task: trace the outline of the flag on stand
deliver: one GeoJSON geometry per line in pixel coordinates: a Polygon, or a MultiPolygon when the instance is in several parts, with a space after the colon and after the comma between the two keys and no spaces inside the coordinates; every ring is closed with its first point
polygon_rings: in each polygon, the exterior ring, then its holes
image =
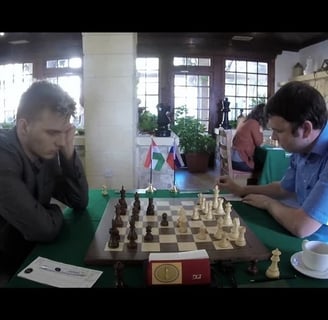
{"type": "Polygon", "coordinates": [[[170,148],[166,161],[168,164],[172,169],[172,170],[185,166],[184,162],[179,151],[179,149],[176,145],[174,140],[174,143],[170,148]]]}
{"type": "Polygon", "coordinates": [[[148,151],[146,157],[144,164],[144,167],[149,168],[151,164],[153,170],[159,171],[161,170],[164,164],[165,160],[159,149],[159,148],[153,139],[152,140],[152,141],[148,151]]]}

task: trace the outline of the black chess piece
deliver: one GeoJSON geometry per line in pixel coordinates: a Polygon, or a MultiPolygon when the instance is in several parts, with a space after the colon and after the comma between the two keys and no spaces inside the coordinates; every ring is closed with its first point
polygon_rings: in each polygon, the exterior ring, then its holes
{"type": "Polygon", "coordinates": [[[148,206],[146,211],[146,215],[154,215],[155,213],[153,201],[153,198],[149,198],[149,201],[148,206]]]}
{"type": "Polygon", "coordinates": [[[144,237],[144,240],[147,241],[151,241],[153,240],[153,236],[151,232],[152,227],[150,226],[152,225],[147,225],[146,228],[146,233],[144,237]]]}
{"type": "Polygon", "coordinates": [[[231,129],[231,125],[229,123],[229,119],[228,115],[230,111],[229,105],[230,107],[230,101],[229,103],[228,98],[225,98],[225,99],[221,101],[221,111],[223,114],[223,120],[221,124],[221,126],[225,129],[231,129]]]}
{"type": "Polygon", "coordinates": [[[168,219],[167,213],[164,212],[162,215],[162,219],[160,223],[161,226],[168,226],[168,222],[167,217],[168,219]]]}
{"type": "Polygon", "coordinates": [[[250,260],[250,264],[247,270],[248,272],[249,273],[253,275],[256,275],[258,272],[259,271],[257,265],[258,260],[256,259],[251,261],[250,260]]]}
{"type": "Polygon", "coordinates": [[[126,288],[123,277],[124,265],[121,261],[117,261],[114,265],[114,270],[116,278],[115,285],[116,288],[126,288]]]}

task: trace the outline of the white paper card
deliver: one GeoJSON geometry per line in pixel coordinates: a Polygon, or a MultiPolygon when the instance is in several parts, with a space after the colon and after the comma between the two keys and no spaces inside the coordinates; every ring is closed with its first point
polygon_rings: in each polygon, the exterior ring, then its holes
{"type": "Polygon", "coordinates": [[[98,279],[102,273],[102,271],[95,270],[76,266],[59,262],[42,257],[38,257],[18,274],[18,276],[26,279],[56,287],[63,288],[91,288],[98,279]]]}

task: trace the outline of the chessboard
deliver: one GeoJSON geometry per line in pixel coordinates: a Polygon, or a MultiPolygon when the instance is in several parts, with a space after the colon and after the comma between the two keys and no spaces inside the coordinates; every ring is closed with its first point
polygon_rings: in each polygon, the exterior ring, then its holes
{"type": "MultiPolygon", "coordinates": [[[[134,204],[134,198],[126,198],[127,209],[125,214],[120,216],[123,225],[117,228],[119,232],[119,238],[115,247],[110,246],[110,237],[113,221],[116,215],[119,199],[111,198],[108,203],[85,257],[85,264],[90,265],[108,265],[120,261],[131,263],[140,263],[148,259],[150,252],[178,252],[205,249],[209,256],[211,262],[228,260],[232,262],[240,261],[265,260],[269,259],[271,253],[248,227],[231,205],[228,225],[221,224],[225,219],[223,215],[222,219],[215,209],[210,217],[203,213],[205,206],[201,207],[197,198],[151,198],[153,209],[152,215],[146,215],[149,208],[149,198],[140,198],[140,211],[134,225],[133,232],[137,236],[131,249],[129,237],[131,227],[130,222],[134,204]],[[238,238],[230,236],[236,220],[243,230],[243,234],[238,244],[238,238]],[[181,211],[186,219],[186,230],[179,229],[179,220],[181,216],[181,211]],[[223,233],[224,241],[218,237],[218,220],[220,222],[223,233]],[[151,229],[151,240],[145,241],[147,227],[151,229]],[[166,226],[161,225],[164,212],[166,216],[166,226]],[[205,230],[205,235],[199,237],[200,229],[205,230]],[[199,219],[194,220],[195,211],[199,219]]],[[[213,200],[207,197],[206,202],[213,200]]]]}

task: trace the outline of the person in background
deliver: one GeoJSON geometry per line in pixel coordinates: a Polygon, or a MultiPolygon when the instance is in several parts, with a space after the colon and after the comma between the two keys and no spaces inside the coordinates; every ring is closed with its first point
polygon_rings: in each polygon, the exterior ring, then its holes
{"type": "Polygon", "coordinates": [[[75,128],[70,122],[70,118],[75,115],[75,103],[71,97],[57,85],[44,81],[38,81],[33,83],[21,97],[17,111],[15,127],[9,130],[1,130],[0,138],[0,275],[6,274],[12,276],[31,250],[36,242],[49,242],[55,240],[63,225],[63,214],[59,205],[53,203],[52,198],[56,199],[77,211],[83,211],[88,205],[88,185],[83,167],[73,145],[75,128]]]}
{"type": "Polygon", "coordinates": [[[278,141],[281,147],[292,154],[289,167],[281,181],[271,183],[267,185],[247,186],[241,186],[235,183],[227,176],[220,177],[218,184],[220,188],[225,189],[243,198],[243,202],[258,208],[266,210],[273,218],[292,234],[297,237],[328,242],[328,140],[327,107],[323,96],[313,87],[302,82],[292,81],[281,87],[268,101],[265,108],[269,126],[272,130],[272,138],[278,141]]]}
{"type": "Polygon", "coordinates": [[[254,163],[254,153],[256,146],[260,146],[263,142],[263,129],[266,125],[264,114],[264,106],[266,106],[262,103],[254,107],[251,112],[247,115],[245,119],[239,123],[237,127],[236,132],[233,138],[231,151],[232,167],[233,169],[248,172],[254,171],[255,164],[254,163]]]}

